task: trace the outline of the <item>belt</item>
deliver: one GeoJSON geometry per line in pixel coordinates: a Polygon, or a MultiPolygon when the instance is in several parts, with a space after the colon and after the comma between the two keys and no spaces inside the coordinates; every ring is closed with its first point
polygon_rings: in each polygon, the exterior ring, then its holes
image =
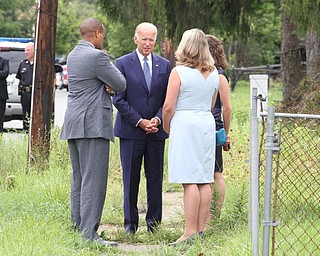
{"type": "Polygon", "coordinates": [[[23,86],[22,91],[23,92],[29,92],[27,93],[31,92],[32,88],[32,86],[30,85],[26,86],[23,86]]]}

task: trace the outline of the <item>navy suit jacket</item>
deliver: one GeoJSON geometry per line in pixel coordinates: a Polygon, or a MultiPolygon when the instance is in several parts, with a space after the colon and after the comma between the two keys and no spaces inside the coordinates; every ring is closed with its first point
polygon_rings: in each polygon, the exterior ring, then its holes
{"type": "Polygon", "coordinates": [[[126,139],[143,139],[147,136],[154,140],[165,140],[168,136],[164,131],[161,124],[158,132],[147,135],[144,130],[136,126],[138,122],[141,118],[150,119],[157,116],[162,121],[162,109],[166,94],[168,80],[171,70],[170,62],[162,57],[152,53],[152,79],[151,86],[149,91],[147,86],[142,68],[136,50],[115,60],[115,64],[121,72],[126,77],[127,87],[125,91],[117,94],[113,99],[114,105],[118,110],[114,127],[114,132],[115,136],[126,139]]]}

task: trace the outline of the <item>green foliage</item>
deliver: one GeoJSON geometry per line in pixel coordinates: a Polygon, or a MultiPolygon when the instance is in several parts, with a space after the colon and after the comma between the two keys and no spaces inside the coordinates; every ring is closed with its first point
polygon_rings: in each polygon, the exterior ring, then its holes
{"type": "MultiPolygon", "coordinates": [[[[226,201],[219,219],[211,222],[203,240],[187,246],[170,247],[166,244],[178,238],[183,231],[184,225],[183,214],[165,211],[171,216],[165,216],[158,232],[151,234],[147,233],[144,219],[146,203],[145,186],[145,180],[142,175],[139,198],[140,230],[135,236],[126,235],[123,228],[123,215],[122,211],[123,199],[122,176],[119,152],[119,143],[118,138],[111,146],[107,195],[102,221],[105,226],[101,236],[107,239],[116,240],[123,245],[127,244],[133,248],[137,246],[141,247],[139,251],[130,250],[126,251],[124,247],[114,248],[100,248],[92,243],[84,242],[80,235],[71,230],[69,206],[69,195],[70,183],[69,176],[71,171],[67,143],[59,139],[60,128],[54,127],[51,134],[51,149],[49,167],[43,173],[32,169],[26,172],[26,162],[27,134],[21,134],[13,140],[8,140],[6,134],[0,137],[0,191],[1,195],[0,208],[0,251],[5,255],[137,255],[145,254],[150,255],[217,255],[227,256],[251,255],[251,247],[247,221],[248,209],[249,149],[249,111],[250,99],[249,86],[247,82],[239,82],[231,96],[233,111],[232,129],[230,133],[232,138],[231,151],[224,154],[225,164],[224,174],[227,187],[226,201]],[[9,175],[14,175],[14,186],[7,187],[5,178],[9,175]]],[[[171,198],[163,207],[179,207],[182,203],[182,186],[168,183],[166,168],[165,170],[164,187],[165,192],[176,191],[171,195],[180,195],[171,198]]],[[[282,94],[277,86],[272,86],[273,95],[282,94]]],[[[167,168],[167,157],[164,165],[167,168]]]]}
{"type": "Polygon", "coordinates": [[[165,0],[156,1],[146,0],[142,1],[138,0],[131,1],[109,0],[98,0],[103,10],[107,13],[111,20],[120,22],[126,25],[137,24],[143,21],[149,21],[153,23],[158,27],[161,39],[166,37],[173,38],[176,42],[180,41],[181,35],[185,30],[196,27],[206,31],[213,27],[231,32],[238,32],[238,35],[245,37],[250,30],[248,16],[253,10],[251,5],[256,0],[246,1],[227,1],[223,0],[217,1],[211,1],[181,0],[177,1],[165,0]],[[218,24],[214,23],[218,20],[225,21],[218,24]]]}
{"type": "Polygon", "coordinates": [[[206,33],[217,35],[222,39],[228,57],[231,58],[230,53],[235,52],[236,62],[229,60],[230,64],[234,64],[237,66],[249,66],[279,63],[280,42],[281,38],[280,31],[280,15],[275,3],[258,1],[254,0],[248,1],[206,1],[184,0],[174,1],[168,0],[152,1],[148,0],[140,1],[98,0],[103,11],[107,14],[111,21],[115,22],[109,29],[111,39],[109,41],[109,48],[111,55],[115,57],[122,55],[132,50],[132,36],[135,26],[142,21],[149,21],[155,24],[158,29],[159,43],[166,37],[172,38],[176,48],[183,32],[188,29],[196,27],[201,29],[206,33]]]}
{"type": "Polygon", "coordinates": [[[33,0],[1,0],[0,13],[0,37],[33,37],[33,29],[35,21],[36,6],[36,2],[33,0]]]}
{"type": "Polygon", "coordinates": [[[240,185],[238,184],[234,184],[234,186],[231,186],[231,191],[230,195],[234,196],[233,200],[234,204],[230,206],[229,205],[226,207],[224,215],[221,216],[221,221],[231,229],[233,229],[238,225],[246,225],[248,220],[248,196],[247,198],[248,192],[248,183],[246,184],[244,183],[240,185]]]}
{"type": "Polygon", "coordinates": [[[282,6],[286,15],[293,18],[297,23],[299,26],[299,30],[302,35],[305,35],[306,32],[312,30],[317,32],[320,33],[320,18],[319,14],[320,8],[320,1],[318,0],[302,0],[298,1],[294,0],[282,0],[282,6]]]}
{"type": "Polygon", "coordinates": [[[229,56],[229,64],[238,67],[258,66],[263,65],[278,63],[280,62],[280,47],[281,43],[280,16],[274,3],[266,2],[253,5],[255,15],[250,15],[248,19],[250,30],[247,37],[238,37],[236,34],[226,30],[221,32],[216,30],[215,25],[210,31],[210,33],[219,35],[224,45],[225,52],[233,54],[229,56]]]}
{"type": "Polygon", "coordinates": [[[320,94],[318,93],[317,92],[320,85],[319,86],[319,81],[316,81],[304,79],[299,84],[294,90],[292,94],[294,101],[293,101],[285,106],[279,106],[279,111],[286,112],[295,112],[309,114],[309,113],[316,114],[320,114],[319,106],[320,104],[320,94]]]}
{"type": "Polygon", "coordinates": [[[107,33],[108,47],[107,46],[109,56],[113,60],[116,58],[133,51],[136,47],[136,46],[133,39],[134,35],[135,28],[137,24],[129,24],[126,26],[121,24],[121,23],[115,22],[117,23],[113,23],[109,24],[107,33]]]}
{"type": "Polygon", "coordinates": [[[211,9],[210,9],[214,17],[212,24],[213,27],[217,28],[221,31],[226,31],[229,33],[235,33],[242,38],[246,39],[251,31],[250,24],[251,13],[254,17],[254,9],[253,4],[260,1],[251,0],[229,1],[219,0],[221,1],[212,1],[212,5],[211,9]],[[216,21],[224,21],[217,23],[216,25],[216,21]]]}
{"type": "Polygon", "coordinates": [[[56,38],[56,55],[64,59],[66,58],[69,53],[77,44],[81,38],[79,30],[79,26],[84,19],[89,17],[98,19],[105,25],[105,39],[104,46],[107,51],[112,61],[117,57],[121,56],[135,49],[135,45],[133,41],[133,36],[136,23],[131,23],[126,25],[116,22],[111,23],[102,9],[96,4],[96,0],[85,1],[83,0],[59,0],[58,9],[57,29],[56,38]]]}
{"type": "Polygon", "coordinates": [[[54,169],[59,168],[57,169],[61,168],[65,169],[70,168],[69,163],[69,153],[67,144],[63,141],[59,139],[61,130],[59,127],[53,127],[51,131],[50,148],[50,160],[49,158],[50,163],[50,167],[54,169]]]}
{"type": "MultiPolygon", "coordinates": [[[[0,222],[2,236],[0,236],[0,251],[12,255],[95,255],[99,253],[109,255],[122,255],[126,253],[133,255],[138,255],[142,252],[126,252],[118,248],[98,248],[89,243],[85,243],[80,236],[70,230],[71,224],[69,218],[69,175],[71,170],[67,145],[65,141],[59,140],[60,128],[54,127],[51,134],[51,148],[49,169],[41,173],[33,170],[27,173],[23,167],[26,165],[26,154],[14,154],[14,150],[25,152],[27,143],[26,134],[12,142],[8,142],[4,137],[0,143],[0,149],[3,149],[0,162],[12,169],[12,173],[15,177],[15,186],[9,189],[1,183],[0,222]],[[23,155],[23,159],[10,163],[11,155],[23,155]]],[[[109,172],[109,178],[105,208],[103,214],[102,223],[108,223],[102,236],[108,239],[116,240],[121,243],[134,244],[142,247],[148,245],[147,255],[197,255],[202,252],[223,255],[238,255],[238,251],[247,256],[249,238],[246,229],[246,223],[238,222],[239,211],[246,215],[245,210],[241,204],[242,200],[238,190],[231,189],[230,186],[242,188],[242,184],[247,183],[246,174],[247,164],[242,160],[248,158],[243,149],[235,149],[241,145],[249,147],[242,129],[248,129],[247,125],[242,122],[241,131],[236,124],[232,132],[237,137],[244,138],[233,144],[232,154],[226,156],[228,163],[225,171],[228,189],[226,205],[223,211],[222,220],[229,216],[228,224],[219,223],[222,232],[214,233],[209,232],[203,242],[198,241],[193,245],[186,247],[173,248],[166,245],[179,237],[183,231],[184,222],[183,215],[172,212],[174,218],[165,215],[159,231],[152,235],[147,233],[144,220],[146,205],[145,180],[142,175],[138,202],[141,226],[136,236],[127,236],[123,229],[123,215],[122,211],[123,199],[122,176],[119,152],[119,143],[118,138],[111,146],[109,172]],[[238,216],[232,220],[233,216],[238,216]]],[[[167,172],[167,156],[165,166],[164,191],[180,195],[176,200],[173,196],[166,207],[176,207],[182,204],[182,189],[180,185],[168,183],[167,172]]],[[[237,96],[232,94],[232,101],[237,103],[239,98],[243,102],[247,102],[247,85],[237,87],[237,96]]],[[[213,223],[211,229],[217,228],[213,223]]],[[[238,109],[238,105],[234,105],[234,109],[238,109]]],[[[235,115],[235,120],[239,118],[235,115]]],[[[244,109],[248,109],[248,105],[244,109]]]]}
{"type": "Polygon", "coordinates": [[[149,14],[148,0],[132,0],[128,1],[110,0],[96,0],[101,6],[111,20],[120,22],[126,25],[130,25],[130,23],[135,23],[137,24],[143,21],[146,21],[150,19],[149,14]]]}
{"type": "Polygon", "coordinates": [[[246,45],[251,46],[247,53],[251,55],[252,61],[249,66],[260,65],[264,65],[276,63],[280,63],[280,46],[281,42],[280,21],[280,15],[277,15],[276,10],[276,6],[272,3],[262,3],[255,8],[255,15],[251,17],[251,32],[246,45]],[[255,57],[252,55],[256,55],[255,57]]]}
{"type": "Polygon", "coordinates": [[[12,140],[6,140],[2,134],[0,134],[0,191],[4,189],[4,190],[9,189],[7,190],[13,189],[16,185],[16,172],[26,172],[27,164],[26,166],[27,160],[27,149],[24,147],[27,142],[27,138],[22,134],[16,134],[17,139],[19,139],[20,143],[12,140]],[[21,153],[18,154],[14,153],[17,151],[21,153]],[[24,162],[26,164],[20,164],[24,162]]]}
{"type": "MultiPolygon", "coordinates": [[[[208,33],[212,33],[221,37],[228,53],[235,52],[238,60],[236,64],[249,65],[258,65],[274,63],[280,44],[279,14],[275,16],[275,8],[273,3],[260,2],[255,0],[245,1],[226,1],[222,0],[216,1],[209,1],[181,0],[177,1],[165,0],[154,1],[148,0],[141,1],[137,0],[131,1],[109,0],[59,0],[58,7],[56,38],[56,56],[64,59],[78,42],[80,40],[79,25],[87,17],[99,18],[104,24],[106,29],[105,46],[112,60],[133,50],[135,46],[132,39],[134,30],[137,24],[143,21],[151,21],[157,25],[159,32],[159,43],[166,37],[173,38],[175,46],[177,46],[183,32],[189,28],[197,27],[208,33]],[[242,38],[248,38],[247,44],[242,42],[242,38]],[[222,20],[224,22],[216,22],[222,20]]],[[[12,37],[32,37],[36,16],[36,6],[34,0],[15,0],[11,1],[3,0],[0,7],[0,35],[12,37]]],[[[235,63],[229,60],[231,65],[235,63]]]]}
{"type": "MultiPolygon", "coordinates": [[[[319,251],[318,247],[319,235],[316,228],[311,227],[309,222],[305,222],[305,219],[298,219],[299,224],[297,226],[297,219],[292,218],[290,219],[286,219],[287,223],[283,225],[280,236],[284,238],[281,243],[281,246],[277,246],[277,255],[317,255],[319,251]],[[307,248],[305,245],[305,241],[311,241],[311,238],[315,242],[311,248],[310,244],[307,248]],[[294,225],[294,237],[292,234],[292,228],[294,225]]],[[[318,223],[319,218],[313,218],[313,224],[318,223]]],[[[281,226],[281,221],[280,224],[281,226]]]]}
{"type": "Polygon", "coordinates": [[[188,29],[196,27],[206,31],[211,27],[213,16],[210,10],[213,8],[211,1],[174,1],[164,0],[158,2],[154,1],[150,1],[151,17],[155,22],[164,36],[176,39],[173,41],[179,42],[184,31],[188,29]]]}
{"type": "Polygon", "coordinates": [[[80,39],[80,34],[79,27],[82,21],[86,18],[90,17],[97,18],[97,8],[92,4],[79,0],[59,0],[58,9],[57,27],[56,36],[56,56],[65,56],[73,49],[80,39]]]}
{"type": "Polygon", "coordinates": [[[299,85],[293,92],[293,97],[296,101],[292,102],[294,108],[299,108],[300,110],[303,109],[303,112],[308,113],[320,114],[320,108],[319,110],[320,102],[320,94],[316,93],[319,89],[320,83],[319,81],[309,80],[303,80],[299,85]]]}

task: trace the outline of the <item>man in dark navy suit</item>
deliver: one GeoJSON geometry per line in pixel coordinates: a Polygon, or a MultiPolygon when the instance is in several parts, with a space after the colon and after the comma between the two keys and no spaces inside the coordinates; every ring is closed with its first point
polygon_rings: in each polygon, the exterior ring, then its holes
{"type": "Polygon", "coordinates": [[[137,26],[134,37],[134,41],[138,48],[133,52],[119,58],[115,62],[115,64],[125,77],[127,84],[127,88],[125,92],[119,93],[113,98],[113,102],[118,111],[115,123],[114,131],[116,136],[120,138],[120,153],[123,172],[124,198],[124,226],[127,233],[135,233],[138,228],[138,220],[139,220],[137,203],[142,161],[144,161],[144,168],[147,185],[147,206],[146,221],[148,231],[153,232],[161,222],[162,216],[162,192],[163,170],[165,140],[167,136],[162,127],[162,107],[165,99],[168,80],[171,69],[169,61],[153,53],[157,35],[157,29],[152,23],[144,22],[137,26]]]}

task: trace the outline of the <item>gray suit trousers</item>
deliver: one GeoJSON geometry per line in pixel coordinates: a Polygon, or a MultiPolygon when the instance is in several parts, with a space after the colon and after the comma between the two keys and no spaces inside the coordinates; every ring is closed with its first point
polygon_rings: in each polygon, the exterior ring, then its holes
{"type": "Polygon", "coordinates": [[[68,140],[69,153],[72,166],[71,181],[71,201],[70,205],[71,209],[71,216],[74,227],[79,229],[85,239],[90,239],[94,240],[98,238],[97,230],[99,226],[101,218],[105,200],[107,185],[109,157],[109,140],[101,138],[89,138],[85,139],[72,139],[68,140]]]}

